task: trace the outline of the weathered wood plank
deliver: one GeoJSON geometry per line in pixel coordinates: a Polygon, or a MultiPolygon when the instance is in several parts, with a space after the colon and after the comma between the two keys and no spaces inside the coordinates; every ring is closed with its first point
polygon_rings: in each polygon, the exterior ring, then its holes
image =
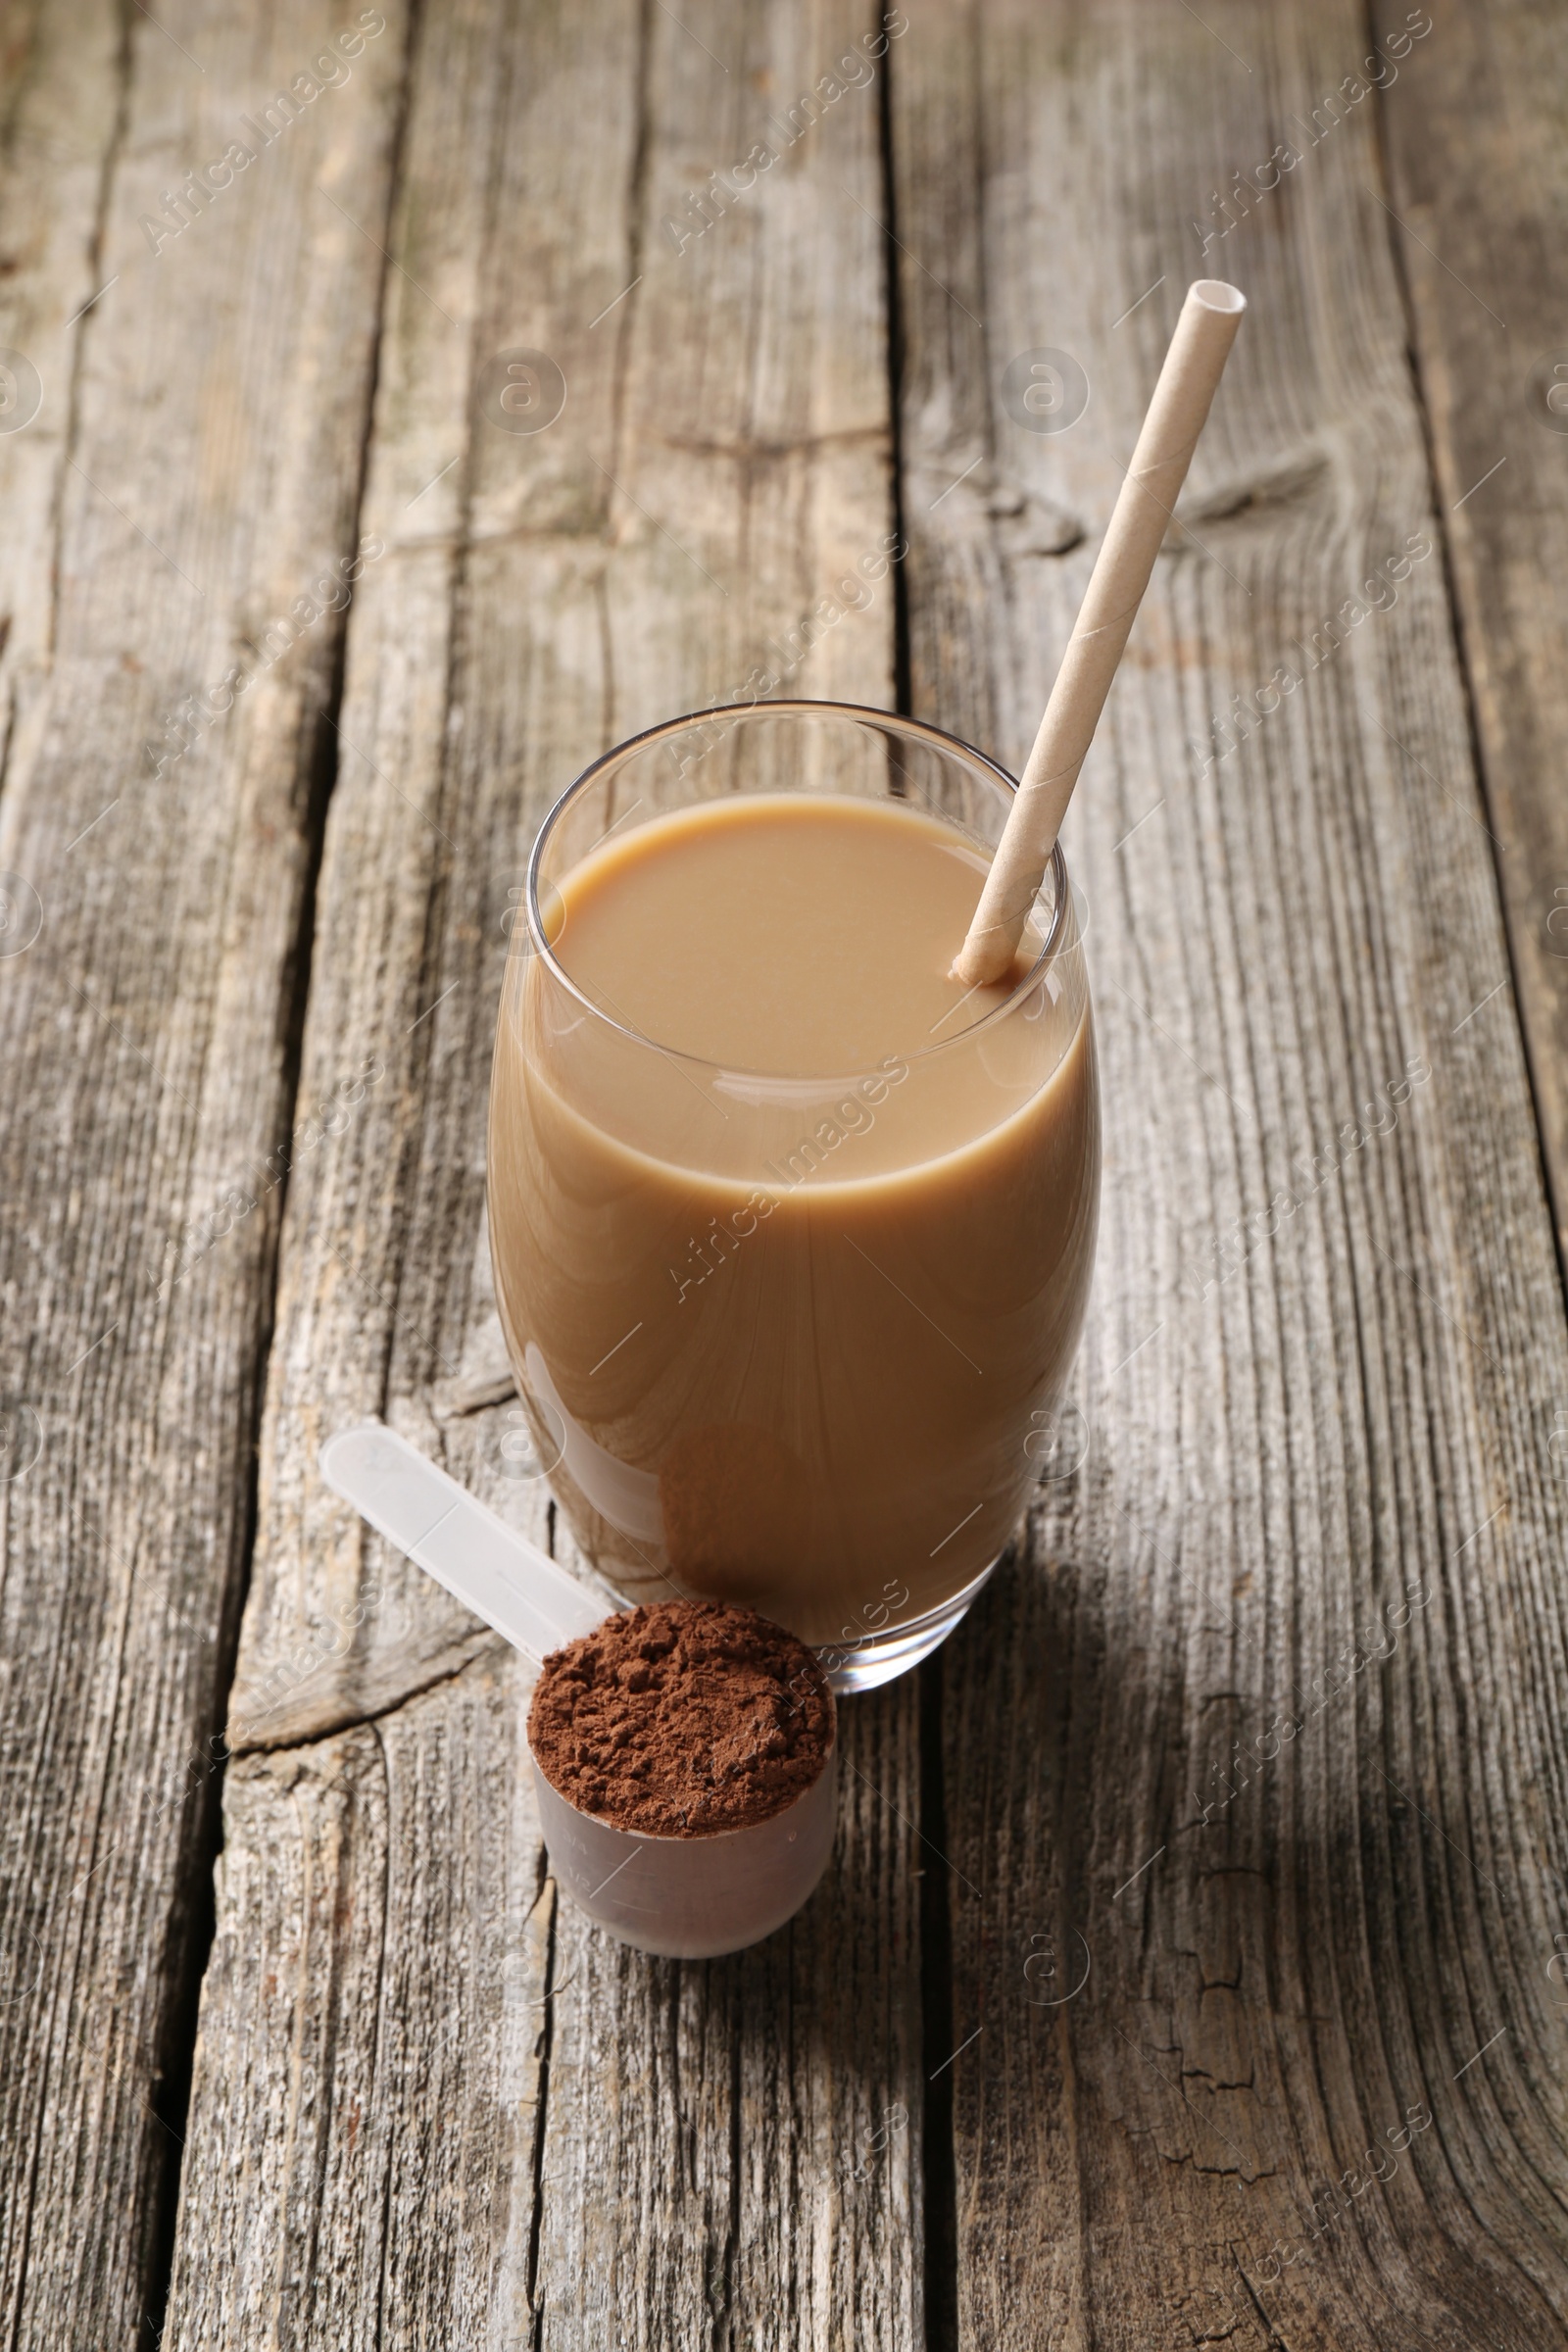
{"type": "MultiPolygon", "coordinates": [[[[914,1882],[918,1797],[914,1690],[901,1688],[847,1708],[842,1837],[828,1882],[795,1926],[759,1952],[705,1971],[628,1962],[564,1907],[557,1929],[562,1983],[578,1971],[580,1991],[554,2018],[538,2289],[545,2343],[567,2347],[615,2335],[638,2352],[722,2340],[801,2346],[904,2346],[919,2339],[923,2258],[919,1975],[914,1882]]],[[[714,597],[674,596],[670,551],[645,531],[612,578],[608,628],[637,695],[617,708],[614,736],[673,707],[726,696],[785,638],[892,523],[878,127],[870,70],[787,147],[791,108],[877,21],[870,11],[836,5],[787,11],[708,7],[651,21],[639,304],[627,330],[625,420],[614,470],[629,499],[674,533],[730,594],[721,620],[714,597]],[[658,241],[656,222],[687,220],[686,195],[757,143],[776,154],[752,195],[678,253],[658,241]],[[709,638],[694,662],[693,619],[709,638]]],[[[892,595],[834,625],[786,690],[892,704],[892,595]]]]}
{"type": "MultiPolygon", "coordinates": [[[[1408,293],[1421,389],[1429,419],[1444,535],[1448,552],[1518,993],[1562,1253],[1568,1259],[1568,801],[1560,785],[1568,753],[1568,682],[1563,678],[1558,583],[1568,514],[1568,270],[1564,259],[1568,173],[1564,159],[1562,91],[1568,69],[1568,24],[1554,8],[1510,0],[1508,5],[1455,12],[1410,57],[1385,99],[1392,242],[1408,293]]],[[[1374,21],[1392,31],[1396,13],[1379,8],[1374,21]]]]}
{"type": "Polygon", "coordinates": [[[305,72],[332,24],[316,8],[285,4],[253,24],[216,7],[104,17],[87,6],[21,13],[7,23],[8,271],[0,280],[1,340],[31,344],[46,395],[35,425],[0,440],[0,490],[18,493],[1,559],[12,724],[1,810],[5,864],[25,875],[43,904],[36,942],[0,962],[0,1023],[8,1095],[0,1260],[7,1429],[32,1431],[41,1450],[0,1489],[0,1837],[6,1996],[0,2011],[0,2311],[11,2347],[132,2343],[157,2293],[178,2091],[216,1797],[210,1748],[234,1641],[275,1216],[270,1205],[226,1231],[225,1195],[277,1141],[289,1099],[293,973],[314,845],[321,727],[342,625],[330,611],[272,662],[257,640],[350,551],[382,267],[378,250],[318,192],[338,189],[378,226],[386,200],[403,56],[394,8],[338,87],[320,92],[175,229],[139,224],[182,175],[244,137],[237,116],[305,72]],[[224,1235],[182,1272],[169,1244],[212,1211],[224,1235]],[[168,711],[237,668],[199,723],[165,727],[168,711]]]}
{"type": "MultiPolygon", "coordinates": [[[[80,340],[72,323],[96,290],[103,184],[112,167],[122,83],[121,24],[107,0],[55,8],[36,1],[9,14],[0,75],[0,500],[8,524],[0,540],[0,786],[15,785],[34,754],[56,621],[51,569],[57,543],[54,514],[65,487],[74,362],[80,340]]],[[[33,909],[24,893],[17,916],[20,938],[33,909]]]]}
{"type": "Polygon", "coordinates": [[[564,1992],[552,2012],[538,2297],[545,2344],[617,2341],[640,2352],[710,2343],[901,2347],[921,2340],[923,2247],[919,1975],[913,1880],[921,1847],[888,1808],[911,1806],[918,1778],[911,1694],[896,1690],[848,1704],[840,1838],[824,1884],[792,1925],[753,1952],[703,1965],[651,1964],[609,1942],[565,1904],[557,1913],[556,1973],[564,1992]]]}
{"type": "Polygon", "coordinates": [[[196,2266],[177,2277],[168,2341],[303,2343],[370,2348],[389,2343],[518,2343],[527,2324],[514,2289],[526,2276],[551,1892],[543,1882],[512,1659],[503,1654],[372,1724],[304,1746],[238,1759],[224,1792],[228,1837],[219,1878],[219,1926],[203,1998],[232,2029],[205,2038],[182,2212],[207,2214],[225,2182],[230,2233],[198,2244],[196,2266]],[[411,2000],[408,1971],[438,1966],[443,1997],[432,2007],[411,2000]],[[472,1835],[453,1838],[453,1821],[471,1822],[472,1835]]]}
{"type": "MultiPolygon", "coordinates": [[[[1547,1974],[1561,1921],[1564,1501],[1541,1402],[1568,1394],[1568,1345],[1441,559],[1425,558],[1319,662],[1301,648],[1407,537],[1438,534],[1379,186],[1372,106],[1345,85],[1368,45],[1350,7],[1073,10],[984,0],[911,33],[894,76],[915,706],[1021,759],[1187,278],[1230,275],[1253,303],[1186,499],[1194,532],[1163,559],[1066,832],[1088,908],[1106,1110],[1105,1223],[1079,1389],[1088,1458],[1043,1491],[1028,1559],[992,1591],[944,1656],[946,1809],[953,1882],[953,2041],[981,2033],[954,2070],[960,2341],[1378,2347],[1561,2342],[1568,2300],[1560,1990],[1547,1974]],[[1046,345],[1073,353],[1093,387],[1082,421],[1054,436],[1027,430],[1000,388],[1006,363],[1046,345]],[[1234,750],[1208,730],[1241,694],[1252,709],[1234,750]],[[1299,158],[1271,191],[1256,171],[1283,137],[1299,158]],[[1226,235],[1211,191],[1251,181],[1226,235]],[[1343,87],[1338,122],[1312,135],[1313,107],[1343,87]]],[[[1457,127],[1430,166],[1453,172],[1457,127]]],[[[1480,196],[1456,173],[1454,212],[1480,196]]]]}
{"type": "MultiPolygon", "coordinates": [[[[844,5],[638,12],[627,0],[520,13],[476,0],[421,20],[364,518],[392,548],[355,606],[303,1054],[308,1101],[372,1054],[385,1066],[352,1128],[294,1176],[263,1442],[258,1544],[230,1721],[235,1745],[277,1751],[237,1768],[219,1915],[223,1965],[206,1984],[171,2310],[171,2341],[198,2352],[270,2340],[229,2249],[291,2278],[291,2343],[339,2343],[347,2278],[385,2277],[384,2341],[690,2344],[718,2338],[904,2345],[919,2339],[921,2239],[915,1696],[907,1688],[853,1709],[840,1861],[800,1924],[756,1956],[685,1970],[624,1954],[547,1902],[518,1940],[539,1859],[511,1740],[475,1741],[476,1684],[514,1726],[523,1689],[471,1620],[363,1533],[315,1476],[316,1447],[339,1421],[379,1409],[534,1533],[549,1534],[545,1495],[504,1476],[498,1345],[482,1233],[485,1089],[509,906],[534,827],[558,790],[596,752],[660,715],[729,694],[893,522],[876,78],[872,66],[706,228],[685,200],[745,156],[873,22],[844,5]],[[299,1950],[331,1912],[303,1836],[268,1870],[250,1848],[273,1833],[275,1774],[328,1775],[369,1714],[386,1750],[385,1889],[378,1913],[344,1924],[343,1971],[380,1939],[383,1998],[343,2013],[368,2100],[321,2130],[284,2097],[295,2041],[325,2035],[326,1999],[300,1985],[261,2038],[250,2028],[272,1950],[299,1950]],[[568,387],[560,421],[531,437],[499,429],[475,390],[492,356],[521,346],[550,354],[568,387]],[[424,2186],[387,2201],[346,2149],[423,2143],[424,2186]],[[439,2221],[471,2163],[490,2168],[489,2221],[454,2247],[439,2221]],[[436,2145],[410,2068],[379,2053],[450,2046],[436,2145]],[[497,2067],[540,2068],[541,2118],[494,2123],[497,2067]],[[261,2108],[288,2119],[243,2180],[222,2158],[261,2108]],[[538,2043],[505,2060],[505,1984],[534,2007],[538,2043]],[[450,1875],[475,1891],[454,1951],[450,1875]],[[455,1984],[473,2030],[453,2045],[446,2021],[455,1984]],[[465,1753],[437,1788],[426,1759],[465,1753]]],[[[794,673],[801,690],[892,702],[892,596],[833,627],[794,673]]]]}

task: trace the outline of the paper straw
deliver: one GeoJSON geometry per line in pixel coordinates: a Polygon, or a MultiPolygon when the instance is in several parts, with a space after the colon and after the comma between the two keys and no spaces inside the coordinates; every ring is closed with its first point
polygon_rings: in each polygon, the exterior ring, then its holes
{"type": "Polygon", "coordinates": [[[1135,450],[969,931],[953,971],[968,987],[998,980],[1007,972],[1040,886],[1074,788],[1246,307],[1245,296],[1223,281],[1201,280],[1190,287],[1135,450]]]}

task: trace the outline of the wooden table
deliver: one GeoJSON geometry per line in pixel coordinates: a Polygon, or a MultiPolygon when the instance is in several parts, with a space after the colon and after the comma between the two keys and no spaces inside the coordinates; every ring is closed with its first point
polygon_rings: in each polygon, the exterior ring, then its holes
{"type": "Polygon", "coordinates": [[[1568,1202],[1568,678],[1562,655],[1568,350],[1568,19],[1544,0],[1357,9],[1343,1],[909,0],[906,13],[822,0],[221,6],[218,0],[13,0],[0,58],[0,848],[6,1126],[0,1522],[0,2340],[9,2352],[390,2346],[1508,2348],[1568,2342],[1568,1331],[1549,1201],[1568,1202]],[[1004,1573],[926,1670],[848,1709],[843,1834],[828,1880],[789,1932],[728,1963],[649,1963],[557,1905],[521,1772],[519,1661],[349,1518],[313,1467],[324,1433],[377,1410],[568,1557],[545,1491],[505,1475],[509,1412],[481,1224],[486,1069],[508,923],[539,815],[601,748],[769,670],[795,691],[914,710],[1016,762],[1025,751],[1188,277],[1236,280],[1252,308],[1068,825],[1098,1003],[1107,1132],[1102,1241],[1068,1446],[1004,1573]],[[834,585],[889,538],[906,552],[860,610],[834,585]]]}

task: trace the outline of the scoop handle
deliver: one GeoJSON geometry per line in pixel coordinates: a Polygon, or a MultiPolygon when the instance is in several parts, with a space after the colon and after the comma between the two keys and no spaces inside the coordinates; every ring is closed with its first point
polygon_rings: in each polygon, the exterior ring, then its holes
{"type": "Polygon", "coordinates": [[[499,1517],[413,1445],[373,1419],[334,1435],[322,1446],[318,1460],[325,1482],[395,1546],[533,1661],[601,1624],[608,1612],[576,1580],[499,1517]]]}

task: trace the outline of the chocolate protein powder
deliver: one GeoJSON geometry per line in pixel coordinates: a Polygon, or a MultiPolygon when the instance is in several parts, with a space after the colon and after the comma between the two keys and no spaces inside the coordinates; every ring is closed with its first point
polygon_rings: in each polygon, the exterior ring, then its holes
{"type": "Polygon", "coordinates": [[[786,1809],[819,1777],[834,1740],[833,1699],[815,1655],[793,1635],[753,1611],[715,1602],[676,1602],[619,1613],[545,1659],[530,1710],[527,1736],[535,1760],[549,1782],[574,1805],[621,1830],[665,1837],[700,1836],[755,1825],[786,1809]]]}

